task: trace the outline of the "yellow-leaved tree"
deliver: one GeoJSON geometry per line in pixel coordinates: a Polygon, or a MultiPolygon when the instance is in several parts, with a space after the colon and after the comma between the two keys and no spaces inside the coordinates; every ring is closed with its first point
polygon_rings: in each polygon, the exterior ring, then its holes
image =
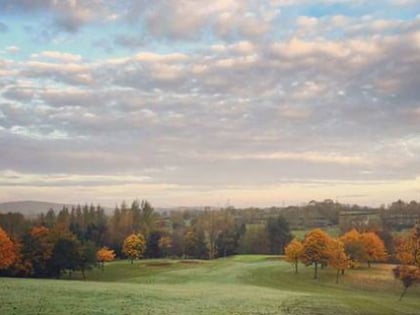
{"type": "Polygon", "coordinates": [[[105,262],[109,262],[114,260],[115,258],[115,254],[114,250],[110,249],[106,247],[103,247],[97,251],[96,254],[96,259],[101,265],[103,271],[105,262]]]}
{"type": "Polygon", "coordinates": [[[134,233],[128,236],[127,236],[123,243],[122,252],[125,255],[131,260],[131,264],[133,263],[134,259],[143,257],[146,247],[146,243],[145,239],[142,234],[134,234],[134,233]]]}
{"type": "Polygon", "coordinates": [[[299,273],[298,272],[298,266],[300,255],[302,254],[303,246],[302,242],[295,238],[285,247],[285,260],[293,264],[295,268],[295,274],[299,273]]]}
{"type": "Polygon", "coordinates": [[[2,269],[6,269],[13,264],[16,258],[16,249],[14,244],[5,231],[0,227],[0,270],[2,269]]]}

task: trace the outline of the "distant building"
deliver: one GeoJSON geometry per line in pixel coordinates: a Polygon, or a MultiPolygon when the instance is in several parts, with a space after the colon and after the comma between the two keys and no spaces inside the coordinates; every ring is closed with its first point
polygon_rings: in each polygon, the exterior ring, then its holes
{"type": "Polygon", "coordinates": [[[359,209],[361,210],[340,211],[339,216],[339,225],[342,230],[348,230],[352,228],[362,229],[369,226],[375,226],[379,227],[382,226],[381,218],[380,217],[380,213],[378,209],[359,209]]]}

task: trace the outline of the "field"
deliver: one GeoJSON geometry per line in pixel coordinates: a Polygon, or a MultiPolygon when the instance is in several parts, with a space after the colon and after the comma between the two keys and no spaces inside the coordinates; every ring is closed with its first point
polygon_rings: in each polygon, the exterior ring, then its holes
{"type": "Polygon", "coordinates": [[[312,280],[312,268],[301,267],[301,272],[297,275],[293,274],[291,266],[277,257],[257,256],[237,256],[231,258],[208,261],[144,260],[131,265],[126,261],[119,261],[108,264],[103,271],[96,269],[88,273],[88,281],[77,280],[78,275],[73,275],[73,280],[47,280],[0,278],[0,315],[17,314],[55,314],[215,314],[341,314],[376,314],[380,315],[393,314],[420,314],[420,287],[410,289],[402,301],[397,301],[401,290],[400,283],[392,278],[389,265],[374,265],[371,270],[364,269],[348,271],[340,284],[335,284],[334,270],[321,270],[321,280],[312,280]]]}

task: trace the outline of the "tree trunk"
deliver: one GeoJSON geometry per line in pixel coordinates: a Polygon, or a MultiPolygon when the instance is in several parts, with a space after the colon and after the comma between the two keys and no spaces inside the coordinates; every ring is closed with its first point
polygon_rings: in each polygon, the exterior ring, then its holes
{"type": "Polygon", "coordinates": [[[400,296],[399,301],[401,301],[407,291],[407,287],[404,287],[404,289],[400,296]]]}
{"type": "Polygon", "coordinates": [[[342,269],[341,272],[342,275],[344,275],[345,271],[345,269],[342,269]]]}
{"type": "Polygon", "coordinates": [[[339,277],[340,271],[341,270],[337,269],[336,277],[336,281],[337,285],[339,281],[339,277]]]}
{"type": "Polygon", "coordinates": [[[295,264],[295,274],[298,274],[298,262],[296,259],[295,264]]]}
{"type": "Polygon", "coordinates": [[[368,262],[368,268],[371,268],[371,263],[368,259],[367,264],[368,262]]]}
{"type": "Polygon", "coordinates": [[[131,258],[131,264],[133,264],[133,258],[131,258]]]}
{"type": "Polygon", "coordinates": [[[315,263],[314,274],[314,279],[318,279],[318,263],[315,263]]]}

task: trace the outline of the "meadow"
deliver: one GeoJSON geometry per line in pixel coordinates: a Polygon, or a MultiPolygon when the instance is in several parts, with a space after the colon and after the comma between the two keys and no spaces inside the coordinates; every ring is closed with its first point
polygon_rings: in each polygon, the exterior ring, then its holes
{"type": "Polygon", "coordinates": [[[371,269],[364,268],[347,271],[339,284],[335,284],[335,271],[327,268],[321,271],[319,280],[312,280],[313,269],[301,266],[299,274],[295,275],[291,265],[274,256],[249,255],[232,257],[210,261],[190,260],[141,260],[131,264],[127,261],[117,261],[106,264],[104,272],[96,268],[87,274],[87,280],[83,281],[77,273],[73,274],[71,279],[56,280],[0,278],[0,314],[6,315],[17,314],[55,314],[209,314],[341,314],[385,315],[390,314],[420,314],[420,287],[415,287],[410,289],[402,301],[398,301],[401,290],[401,283],[393,279],[391,272],[392,266],[383,264],[374,265],[371,269]]]}

